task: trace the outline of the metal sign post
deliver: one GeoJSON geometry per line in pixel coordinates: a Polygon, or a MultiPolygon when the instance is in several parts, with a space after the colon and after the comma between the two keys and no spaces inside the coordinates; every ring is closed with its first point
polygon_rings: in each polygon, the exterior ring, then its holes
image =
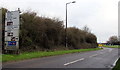
{"type": "Polygon", "coordinates": [[[5,44],[4,49],[7,50],[18,50],[19,48],[19,11],[9,11],[6,13],[5,24],[5,44]]]}

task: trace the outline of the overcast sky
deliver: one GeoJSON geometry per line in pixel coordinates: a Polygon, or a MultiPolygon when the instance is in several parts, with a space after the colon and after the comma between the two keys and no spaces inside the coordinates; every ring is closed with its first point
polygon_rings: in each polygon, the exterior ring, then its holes
{"type": "MultiPolygon", "coordinates": [[[[106,42],[110,36],[117,35],[118,35],[118,1],[120,0],[74,0],[77,2],[68,5],[68,27],[73,27],[73,26],[81,29],[86,25],[90,28],[91,32],[95,34],[97,36],[98,40],[98,42],[106,42]]],[[[0,7],[4,7],[10,10],[11,11],[17,10],[17,8],[20,8],[22,12],[24,12],[28,10],[30,10],[34,11],[38,13],[38,15],[47,17],[51,17],[51,18],[55,17],[60,19],[61,20],[65,21],[65,4],[68,2],[74,1],[72,0],[0,0],[0,7]]]]}

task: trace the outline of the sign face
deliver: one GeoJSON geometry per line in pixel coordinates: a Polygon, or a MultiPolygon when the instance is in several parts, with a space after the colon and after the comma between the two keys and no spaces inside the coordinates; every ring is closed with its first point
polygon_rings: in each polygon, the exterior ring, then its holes
{"type": "Polygon", "coordinates": [[[100,44],[97,46],[101,47],[104,45],[100,44]]]}
{"type": "Polygon", "coordinates": [[[17,50],[19,47],[19,11],[9,11],[6,13],[5,24],[5,45],[4,49],[7,50],[17,50]]]}
{"type": "Polygon", "coordinates": [[[16,41],[8,41],[8,46],[16,46],[16,41]]]}

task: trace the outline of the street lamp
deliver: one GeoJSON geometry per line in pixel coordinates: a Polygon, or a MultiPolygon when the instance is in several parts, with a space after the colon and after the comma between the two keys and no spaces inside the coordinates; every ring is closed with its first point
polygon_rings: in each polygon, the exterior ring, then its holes
{"type": "Polygon", "coordinates": [[[72,2],[70,2],[66,3],[66,23],[65,34],[66,32],[65,37],[65,47],[67,47],[67,5],[73,3],[77,3],[74,1],[72,2]]]}

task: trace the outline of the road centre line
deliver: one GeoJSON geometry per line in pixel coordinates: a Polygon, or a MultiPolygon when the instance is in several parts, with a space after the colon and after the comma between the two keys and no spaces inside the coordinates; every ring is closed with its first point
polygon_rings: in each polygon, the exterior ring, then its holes
{"type": "Polygon", "coordinates": [[[100,52],[100,54],[104,54],[104,52],[100,52]]]}
{"type": "Polygon", "coordinates": [[[110,49],[109,52],[112,52],[112,49],[110,49]]]}
{"type": "Polygon", "coordinates": [[[86,58],[82,58],[71,62],[65,63],[64,66],[66,66],[77,62],[80,61],[84,60],[86,58]]]}
{"type": "MultiPolygon", "coordinates": [[[[65,63],[64,66],[66,66],[77,62],[80,61],[84,60],[86,58],[82,58],[71,62],[65,63]]],[[[91,57],[89,58],[97,56],[99,54],[95,54],[88,57],[91,57]]],[[[104,54],[104,52],[100,52],[100,54],[104,54]]],[[[109,50],[110,53],[112,50],[109,50]]]]}
{"type": "Polygon", "coordinates": [[[95,54],[90,56],[88,57],[94,57],[98,55],[99,54],[95,54]]]}

